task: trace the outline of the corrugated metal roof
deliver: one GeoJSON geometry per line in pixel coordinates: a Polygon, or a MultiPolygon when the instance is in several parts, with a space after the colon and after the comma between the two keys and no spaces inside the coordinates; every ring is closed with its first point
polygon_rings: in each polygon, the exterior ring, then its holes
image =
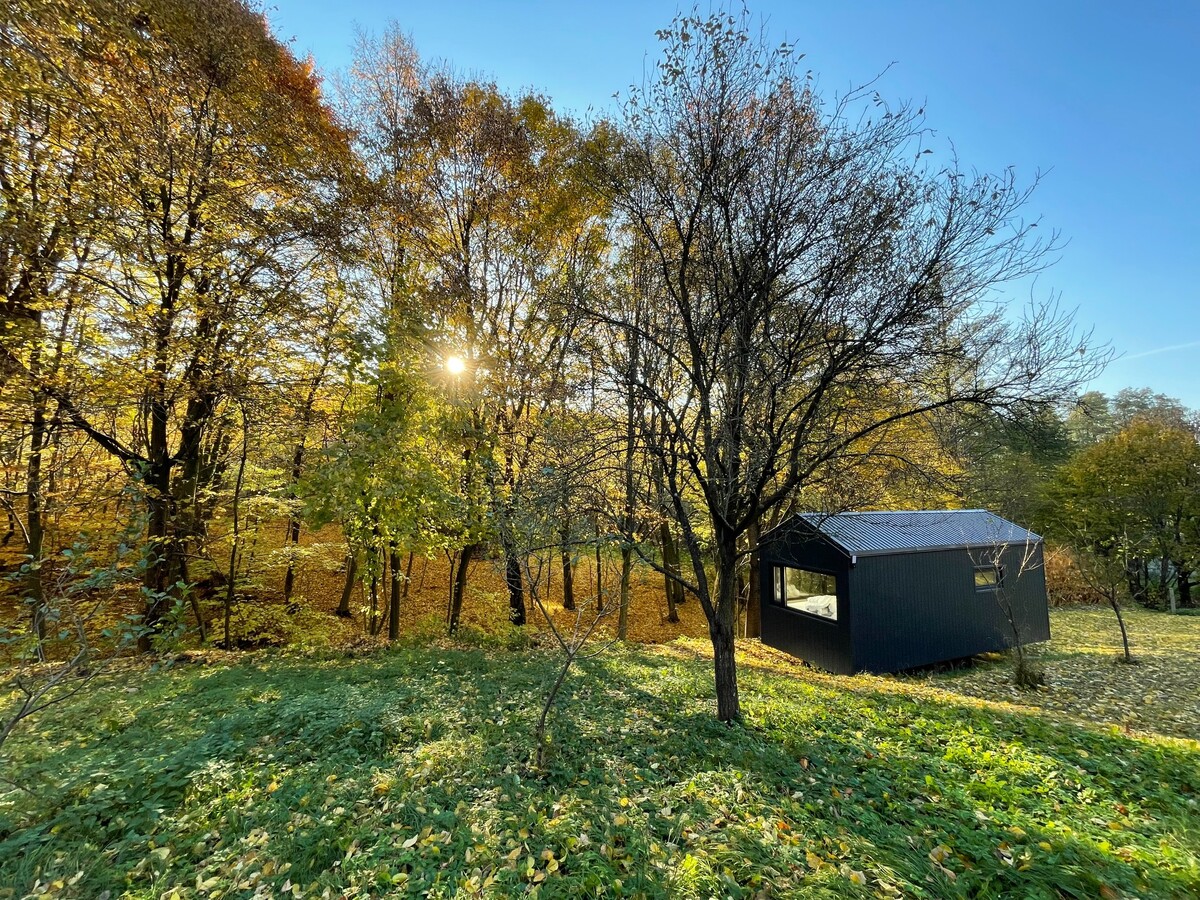
{"type": "Polygon", "coordinates": [[[986,510],[882,511],[832,514],[804,513],[797,516],[849,554],[866,556],[970,547],[989,547],[1039,542],[1039,536],[986,510]]]}

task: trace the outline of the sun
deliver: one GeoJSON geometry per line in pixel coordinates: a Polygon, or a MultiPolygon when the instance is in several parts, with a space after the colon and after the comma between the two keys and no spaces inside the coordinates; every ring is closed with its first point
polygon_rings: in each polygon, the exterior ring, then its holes
{"type": "Polygon", "coordinates": [[[446,358],[444,362],[445,369],[452,375],[458,375],[463,373],[465,369],[465,361],[459,356],[453,355],[446,358]]]}

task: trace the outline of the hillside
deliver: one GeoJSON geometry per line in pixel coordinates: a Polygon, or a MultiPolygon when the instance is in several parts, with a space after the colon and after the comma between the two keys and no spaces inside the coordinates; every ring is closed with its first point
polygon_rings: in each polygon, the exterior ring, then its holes
{"type": "MultiPolygon", "coordinates": [[[[799,897],[893,896],[1168,897],[1200,894],[1200,744],[1132,728],[1087,724],[1087,710],[1054,710],[1055,689],[1023,697],[1006,696],[1004,664],[911,678],[836,678],[815,673],[755,643],[741,648],[744,727],[725,728],[712,719],[710,664],[702,642],[682,640],[658,647],[612,647],[572,672],[557,715],[550,769],[540,776],[529,770],[532,722],[557,658],[545,650],[479,646],[409,647],[365,654],[190,656],[154,672],[134,667],[109,677],[62,713],[36,720],[9,745],[17,787],[0,788],[0,897],[500,896],[799,897]]],[[[1096,677],[1125,677],[1100,641],[1098,612],[1055,612],[1056,641],[1045,656],[1053,665],[1092,669],[1096,677]]],[[[1153,676],[1158,640],[1196,665],[1196,642],[1182,639],[1199,621],[1146,615],[1134,624],[1153,676]]]]}

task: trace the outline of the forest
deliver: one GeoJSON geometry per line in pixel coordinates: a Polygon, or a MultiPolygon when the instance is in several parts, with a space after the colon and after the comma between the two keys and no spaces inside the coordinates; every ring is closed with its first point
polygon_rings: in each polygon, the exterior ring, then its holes
{"type": "Polygon", "coordinates": [[[10,661],[89,660],[199,646],[240,649],[458,632],[464,625],[505,634],[547,626],[569,647],[596,631],[624,639],[641,627],[668,638],[683,609],[713,645],[718,718],[740,718],[734,638],[757,636],[756,538],[793,512],[983,506],[1039,530],[1055,544],[1047,572],[1054,600],[1189,610],[1200,541],[1200,452],[1196,414],[1153,390],[1085,391],[1112,354],[1051,297],[1019,306],[1004,291],[1050,265],[1062,241],[1029,213],[1037,182],[970,171],[932,149],[924,109],[883,99],[872,84],[834,97],[819,95],[794,48],[755,31],[748,16],[684,14],[659,33],[661,59],[607,117],[575,122],[538,94],[513,95],[421,60],[398,25],[359,38],[351,68],[328,79],[278,41],[258,11],[237,1],[61,4],[27,0],[9,6],[2,28],[0,435],[4,638],[10,661]]]}

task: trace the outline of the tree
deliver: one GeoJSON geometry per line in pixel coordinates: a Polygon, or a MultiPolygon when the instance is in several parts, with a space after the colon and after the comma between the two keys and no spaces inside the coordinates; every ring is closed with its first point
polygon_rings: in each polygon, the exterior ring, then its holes
{"type": "Polygon", "coordinates": [[[100,2],[79,11],[74,30],[50,4],[27,0],[8,5],[0,20],[0,43],[6,63],[0,71],[0,385],[0,397],[10,404],[24,430],[16,456],[24,458],[24,484],[3,498],[10,520],[10,537],[17,521],[12,499],[23,495],[25,518],[21,529],[29,559],[23,586],[31,606],[34,631],[43,636],[42,560],[50,499],[46,487],[53,442],[61,430],[62,417],[52,401],[50,385],[63,392],[70,381],[72,334],[81,315],[81,268],[86,264],[105,205],[104,191],[90,176],[98,161],[110,73],[92,64],[103,46],[104,18],[113,12],[100,2]]]}
{"type": "Polygon", "coordinates": [[[389,37],[361,57],[357,70],[368,86],[385,85],[387,100],[374,106],[395,111],[378,122],[377,141],[396,157],[395,172],[403,172],[403,247],[422,280],[413,285],[430,326],[430,341],[442,357],[463,360],[462,385],[455,388],[456,405],[469,405],[469,428],[462,429],[463,499],[486,496],[486,509],[467,502],[475,517],[463,532],[469,537],[458,553],[450,616],[451,629],[457,623],[470,562],[482,551],[485,539],[498,539],[503,551],[512,622],[523,625],[527,616],[522,569],[510,525],[543,418],[561,401],[573,329],[572,308],[565,300],[571,284],[586,277],[601,248],[597,206],[575,174],[580,138],[572,122],[555,114],[541,96],[506,97],[492,84],[461,80],[446,72],[413,70],[403,43],[389,37]],[[401,85],[385,74],[405,71],[413,74],[401,85]]]}
{"type": "Polygon", "coordinates": [[[1012,321],[995,301],[994,287],[1043,268],[1054,243],[1019,217],[1029,194],[1010,173],[996,178],[926,164],[922,110],[889,106],[865,89],[824,106],[799,68],[793,48],[750,33],[746,16],[692,14],[659,33],[664,49],[653,75],[624,102],[620,150],[596,166],[600,184],[615,205],[629,240],[644,240],[652,250],[659,288],[658,314],[639,322],[628,307],[589,305],[592,321],[619,332],[633,331],[661,362],[657,372],[640,371],[634,387],[659,424],[647,449],[661,468],[691,569],[686,586],[698,597],[708,621],[714,656],[718,718],[727,721],[740,718],[734,647],[737,580],[748,530],[793,496],[816,471],[898,422],[968,405],[1000,409],[1072,390],[1094,367],[1081,339],[1052,303],[1035,306],[1023,322],[1012,321]]]}
{"type": "Polygon", "coordinates": [[[969,411],[955,418],[949,442],[963,467],[962,494],[969,505],[990,509],[1003,517],[1030,527],[1043,528],[1043,519],[1053,514],[1046,509],[1046,490],[1058,467],[1066,461],[1072,449],[1068,427],[1055,409],[1041,405],[1029,409],[1016,408],[1010,415],[999,415],[988,409],[969,411]]]}
{"type": "MultiPolygon", "coordinates": [[[[220,433],[222,406],[232,394],[265,379],[260,367],[274,355],[297,349],[291,335],[304,333],[303,276],[322,255],[337,247],[326,205],[335,199],[346,158],[344,136],[322,104],[315,74],[271,37],[261,16],[238,0],[199,5],[189,0],[155,0],[134,13],[98,2],[84,5],[86,39],[55,45],[94,75],[76,93],[84,99],[66,111],[79,128],[94,125],[82,189],[104,199],[94,230],[79,277],[89,285],[87,329],[70,391],[27,359],[8,353],[5,358],[57,405],[56,415],[114,458],[138,482],[147,511],[147,624],[156,624],[172,587],[188,581],[187,560],[203,544],[211,459],[231,444],[220,433]]],[[[21,45],[42,64],[45,48],[21,45]]]]}
{"type": "Polygon", "coordinates": [[[1115,435],[1081,450],[1062,468],[1050,489],[1057,531],[1079,549],[1106,558],[1117,556],[1123,560],[1130,595],[1142,605],[1168,606],[1176,588],[1181,605],[1192,606],[1191,579],[1200,561],[1200,444],[1192,430],[1151,418],[1138,418],[1115,435]]]}

